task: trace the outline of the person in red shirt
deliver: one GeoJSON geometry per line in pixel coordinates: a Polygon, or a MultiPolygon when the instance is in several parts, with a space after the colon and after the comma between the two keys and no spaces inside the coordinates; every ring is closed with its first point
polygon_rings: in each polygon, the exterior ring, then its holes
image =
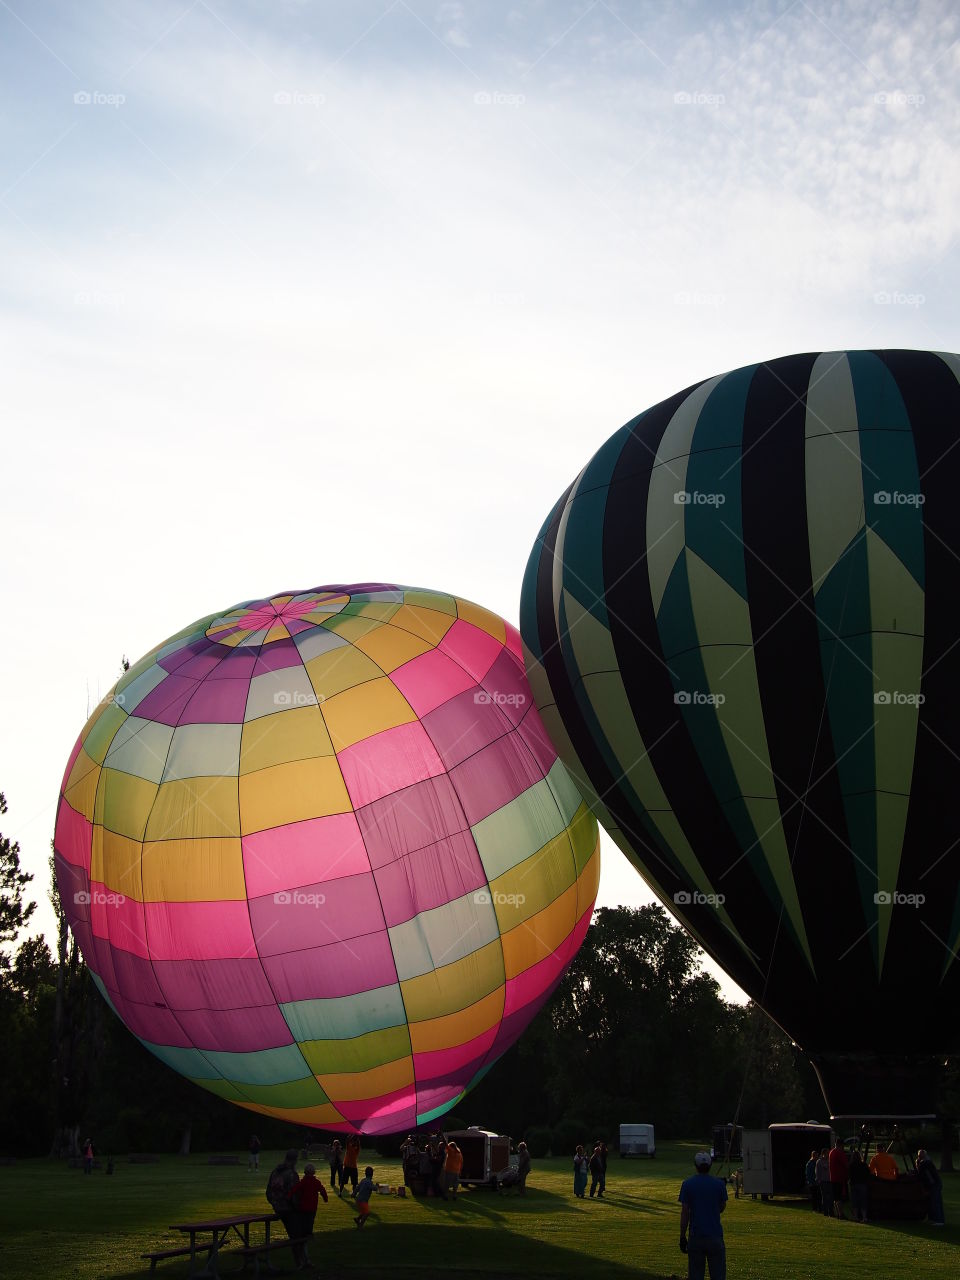
{"type": "MultiPolygon", "coordinates": [[[[308,1237],[314,1234],[314,1225],[319,1199],[328,1202],[327,1192],[321,1181],[316,1178],[315,1166],[309,1163],[305,1166],[303,1176],[296,1185],[290,1197],[296,1212],[292,1234],[298,1237],[308,1237]]],[[[305,1243],[301,1250],[302,1256],[298,1261],[298,1269],[307,1269],[310,1264],[305,1243]]]]}
{"type": "Polygon", "coordinates": [[[846,1190],[849,1172],[849,1165],[847,1156],[840,1139],[837,1139],[835,1147],[830,1151],[828,1159],[830,1179],[833,1190],[833,1199],[835,1214],[841,1219],[845,1217],[843,1210],[843,1200],[847,1198],[846,1190]]]}

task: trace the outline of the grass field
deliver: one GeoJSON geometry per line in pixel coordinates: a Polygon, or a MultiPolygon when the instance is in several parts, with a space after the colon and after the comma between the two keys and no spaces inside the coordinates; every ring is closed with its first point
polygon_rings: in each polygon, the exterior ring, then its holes
{"type": "MultiPolygon", "coordinates": [[[[326,1276],[418,1276],[422,1280],[453,1274],[481,1276],[648,1278],[686,1275],[686,1262],[678,1250],[678,1183],[692,1171],[693,1143],[660,1146],[655,1162],[611,1160],[605,1201],[575,1200],[569,1160],[535,1161],[526,1199],[470,1190],[453,1203],[374,1196],[371,1219],[362,1232],[354,1229],[352,1204],[335,1198],[319,1208],[311,1259],[326,1276]]],[[[146,1274],[142,1251],[183,1243],[168,1229],[171,1223],[267,1209],[263,1186],[278,1156],[263,1153],[259,1175],[242,1168],[206,1165],[206,1156],[164,1157],[159,1164],[130,1164],[120,1157],[112,1178],[99,1171],[89,1177],[54,1162],[27,1159],[0,1169],[0,1203],[5,1230],[0,1271],[19,1280],[78,1280],[146,1274]]],[[[960,1273],[960,1175],[944,1179],[948,1228],[937,1230],[926,1224],[856,1224],[825,1219],[797,1201],[731,1200],[724,1216],[729,1275],[740,1280],[849,1280],[908,1275],[955,1280],[960,1273]]],[[[188,1268],[177,1260],[158,1264],[158,1280],[185,1280],[188,1268]]],[[[377,1180],[399,1182],[399,1163],[373,1158],[377,1180]]],[[[221,1274],[237,1269],[240,1260],[223,1252],[221,1274]]],[[[277,1251],[275,1264],[291,1271],[290,1253],[277,1251]]]]}

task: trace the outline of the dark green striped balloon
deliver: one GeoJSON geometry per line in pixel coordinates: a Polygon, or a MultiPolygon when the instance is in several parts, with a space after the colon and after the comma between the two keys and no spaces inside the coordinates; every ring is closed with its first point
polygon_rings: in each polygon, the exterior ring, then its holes
{"type": "Polygon", "coordinates": [[[723,967],[814,1058],[834,1114],[907,1114],[932,1110],[935,1055],[960,1051],[960,874],[960,356],[916,351],[853,351],[796,355],[747,367],[697,384],[639,415],[606,442],[559,500],[539,534],[525,576],[521,613],[528,672],[542,717],[599,820],[664,902],[723,967]]]}

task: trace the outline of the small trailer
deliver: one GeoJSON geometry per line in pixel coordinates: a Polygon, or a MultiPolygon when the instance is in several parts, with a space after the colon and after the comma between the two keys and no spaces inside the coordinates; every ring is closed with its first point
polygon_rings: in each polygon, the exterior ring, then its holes
{"type": "Polygon", "coordinates": [[[835,1133],[828,1124],[807,1123],[775,1124],[764,1130],[744,1130],[742,1136],[743,1172],[743,1192],[757,1198],[768,1199],[775,1195],[804,1197],[810,1195],[805,1180],[805,1167],[812,1151],[832,1147],[835,1133]]]}
{"type": "Polygon", "coordinates": [[[488,1186],[495,1189],[499,1186],[501,1177],[510,1167],[510,1154],[511,1140],[509,1136],[481,1129],[477,1126],[472,1126],[467,1129],[454,1131],[446,1131],[443,1135],[446,1142],[454,1141],[463,1154],[463,1164],[460,1176],[460,1183],[488,1186]]]}
{"type": "Polygon", "coordinates": [[[656,1151],[655,1144],[654,1125],[647,1123],[620,1124],[619,1135],[619,1148],[621,1159],[630,1156],[644,1156],[655,1158],[656,1151]]]}

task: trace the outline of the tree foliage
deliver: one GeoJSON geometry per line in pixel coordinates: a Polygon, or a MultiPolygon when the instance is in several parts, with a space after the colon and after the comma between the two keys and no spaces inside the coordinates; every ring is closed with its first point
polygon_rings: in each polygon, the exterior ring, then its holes
{"type": "MultiPolygon", "coordinates": [[[[797,1059],[789,1040],[756,1006],[730,1004],[702,966],[702,952],[657,904],[636,909],[599,909],[575,960],[524,1035],[457,1106],[458,1126],[474,1123],[526,1138],[534,1154],[569,1153],[578,1141],[616,1140],[620,1122],[653,1122],[660,1137],[692,1136],[709,1146],[712,1126],[736,1119],[747,1126],[823,1117],[824,1106],[811,1068],[797,1059]]],[[[254,1129],[267,1146],[293,1146],[306,1135],[288,1125],[246,1112],[184,1080],[153,1056],[112,1014],[85,965],[60,904],[51,852],[49,893],[57,924],[54,955],[42,937],[19,939],[33,906],[22,902],[29,879],[19,870],[17,845],[2,840],[5,941],[18,944],[0,978],[0,1096],[17,1101],[0,1130],[0,1154],[75,1154],[80,1137],[91,1133],[100,1152],[238,1149],[254,1129]]],[[[960,1097],[956,1071],[951,1085],[960,1097]]]]}
{"type": "Polygon", "coordinates": [[[477,1122],[505,1128],[516,1136],[533,1128],[538,1145],[543,1145],[542,1130],[549,1130],[565,1152],[576,1130],[586,1142],[599,1136],[616,1137],[620,1122],[652,1122],[661,1136],[698,1135],[708,1145],[713,1124],[734,1120],[751,1125],[823,1115],[823,1104],[813,1073],[805,1063],[797,1064],[789,1039],[757,1008],[726,1003],[715,980],[702,970],[700,948],[657,904],[638,908],[599,908],[581,950],[550,1000],[523,1038],[463,1103],[477,1122]]]}
{"type": "MultiPolygon", "coordinates": [[[[27,887],[33,879],[33,875],[20,870],[20,848],[18,843],[0,834],[0,978],[6,978],[11,967],[11,960],[6,946],[15,941],[36,908],[36,902],[24,902],[24,895],[27,887]]],[[[0,791],[0,816],[7,813],[6,796],[0,791]]]]}

